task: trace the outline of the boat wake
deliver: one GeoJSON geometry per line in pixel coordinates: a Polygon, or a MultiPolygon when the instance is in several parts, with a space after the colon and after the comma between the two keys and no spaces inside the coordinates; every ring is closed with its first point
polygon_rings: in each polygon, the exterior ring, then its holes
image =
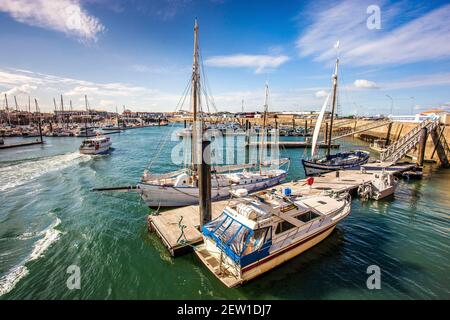
{"type": "MultiPolygon", "coordinates": [[[[43,237],[34,243],[33,249],[29,256],[20,264],[14,267],[8,271],[6,275],[0,278],[0,296],[1,296],[11,291],[19,281],[29,273],[28,269],[26,268],[25,264],[29,262],[37,259],[42,256],[45,251],[55,242],[59,239],[61,232],[55,228],[62,222],[59,218],[55,218],[57,219],[48,227],[44,230],[40,232],[37,236],[41,236],[43,237]]],[[[27,239],[27,236],[23,237],[27,239]]]]}
{"type": "Polygon", "coordinates": [[[0,192],[22,185],[36,178],[49,172],[60,170],[75,164],[87,161],[92,158],[87,155],[82,155],[77,152],[73,152],[71,153],[43,158],[36,160],[25,161],[4,166],[0,166],[0,192]]]}

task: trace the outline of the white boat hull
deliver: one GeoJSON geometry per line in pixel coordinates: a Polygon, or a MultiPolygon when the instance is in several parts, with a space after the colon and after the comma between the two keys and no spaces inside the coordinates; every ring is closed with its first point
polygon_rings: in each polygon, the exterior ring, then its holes
{"type": "MultiPolygon", "coordinates": [[[[139,193],[147,206],[155,208],[164,207],[177,207],[198,204],[199,198],[198,200],[199,191],[197,187],[176,187],[159,185],[144,183],[139,183],[138,186],[139,193]]],[[[211,197],[213,201],[225,199],[230,197],[230,191],[240,189],[245,189],[249,192],[252,192],[264,189],[280,184],[286,177],[286,172],[277,176],[265,179],[255,183],[245,184],[246,185],[240,184],[228,186],[212,187],[211,197]]]]}

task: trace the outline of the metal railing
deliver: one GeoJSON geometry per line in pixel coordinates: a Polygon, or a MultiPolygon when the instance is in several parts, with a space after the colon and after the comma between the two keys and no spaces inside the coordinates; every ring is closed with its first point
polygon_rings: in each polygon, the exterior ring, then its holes
{"type": "Polygon", "coordinates": [[[429,133],[439,125],[439,118],[434,120],[426,120],[420,123],[395,143],[390,145],[385,151],[380,154],[380,160],[384,162],[389,161],[395,163],[402,158],[419,143],[421,136],[421,131],[423,128],[427,128],[429,133]]]}

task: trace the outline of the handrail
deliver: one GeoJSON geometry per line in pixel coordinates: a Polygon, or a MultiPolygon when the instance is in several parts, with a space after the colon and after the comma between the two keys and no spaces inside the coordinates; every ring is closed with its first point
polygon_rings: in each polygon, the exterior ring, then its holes
{"type": "Polygon", "coordinates": [[[390,161],[395,162],[402,158],[407,152],[414,148],[416,144],[420,141],[420,131],[424,128],[428,128],[430,131],[440,124],[438,119],[431,120],[427,119],[419,124],[411,130],[404,136],[395,143],[389,146],[385,151],[380,154],[381,161],[390,161]]]}

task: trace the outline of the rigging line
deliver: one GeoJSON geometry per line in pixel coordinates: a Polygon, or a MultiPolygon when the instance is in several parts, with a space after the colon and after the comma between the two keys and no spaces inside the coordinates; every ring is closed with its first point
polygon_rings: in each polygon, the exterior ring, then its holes
{"type": "MultiPolygon", "coordinates": [[[[166,144],[169,137],[172,133],[172,130],[168,130],[168,131],[163,140],[160,140],[160,144],[158,150],[155,157],[154,156],[148,165],[147,165],[146,169],[150,169],[152,166],[154,162],[159,156],[161,153],[162,149],[165,145],[166,144]]],[[[176,106],[175,111],[175,112],[184,105],[186,98],[187,94],[189,91],[191,85],[191,81],[188,81],[188,83],[185,88],[181,97],[176,106]]],[[[175,123],[172,123],[171,128],[171,129],[174,127],[175,123]]]]}
{"type": "Polygon", "coordinates": [[[213,109],[213,111],[218,112],[214,99],[214,98],[212,95],[212,91],[210,87],[209,80],[206,74],[203,62],[202,50],[199,50],[200,55],[201,69],[203,76],[205,86],[207,90],[207,91],[211,93],[211,102],[213,109]]]}

